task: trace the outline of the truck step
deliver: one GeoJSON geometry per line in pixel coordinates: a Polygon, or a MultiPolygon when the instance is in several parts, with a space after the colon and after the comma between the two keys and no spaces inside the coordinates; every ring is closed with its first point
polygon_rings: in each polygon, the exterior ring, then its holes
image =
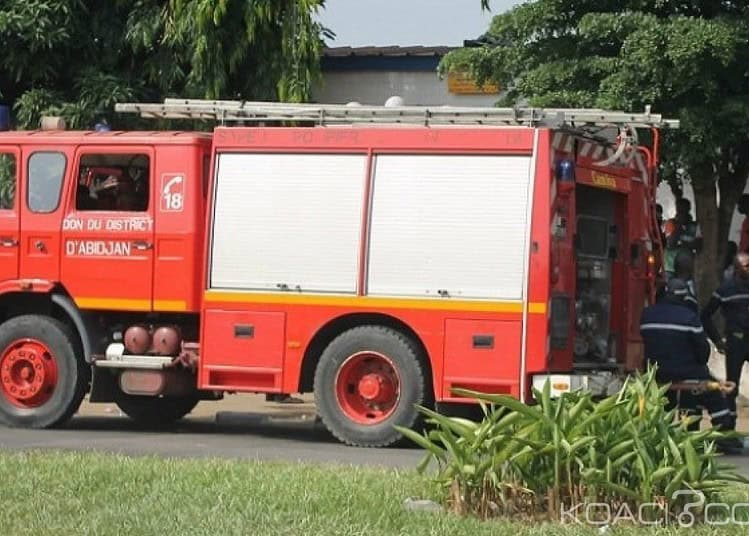
{"type": "Polygon", "coordinates": [[[99,368],[138,369],[161,370],[170,366],[174,362],[174,357],[170,356],[138,355],[124,355],[124,345],[117,343],[108,345],[105,356],[94,356],[93,365],[99,368]]]}

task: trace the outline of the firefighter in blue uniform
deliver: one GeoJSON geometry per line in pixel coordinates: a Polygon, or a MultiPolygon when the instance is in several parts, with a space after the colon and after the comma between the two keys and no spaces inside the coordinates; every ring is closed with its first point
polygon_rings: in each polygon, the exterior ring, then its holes
{"type": "Polygon", "coordinates": [[[683,299],[686,305],[690,307],[695,313],[699,313],[699,306],[694,285],[694,256],[689,252],[679,252],[676,256],[674,263],[676,278],[686,283],[685,287],[674,291],[675,295],[683,299]]]}
{"type": "MultiPolygon", "coordinates": [[[[665,295],[654,305],[647,307],[642,314],[640,327],[646,359],[651,362],[657,364],[657,380],[662,383],[715,381],[707,366],[710,350],[710,346],[698,314],[686,298],[690,295],[687,283],[680,279],[674,278],[668,281],[665,295]]],[[[691,391],[681,391],[679,403],[680,409],[693,413],[702,407],[709,412],[714,427],[729,430],[734,428],[735,420],[731,414],[726,398],[719,391],[705,391],[698,394],[691,391]]],[[[677,405],[678,392],[669,390],[667,394],[670,409],[677,405]]]]}
{"type": "MultiPolygon", "coordinates": [[[[720,351],[726,354],[726,363],[727,379],[739,385],[740,378],[744,362],[749,359],[749,253],[739,253],[736,257],[734,263],[734,276],[723,283],[713,294],[710,300],[702,312],[702,322],[707,334],[720,351]],[[713,315],[720,309],[725,319],[725,340],[721,337],[712,320],[713,315]]],[[[736,417],[736,400],[738,388],[728,396],[728,403],[734,422],[736,417]]]]}

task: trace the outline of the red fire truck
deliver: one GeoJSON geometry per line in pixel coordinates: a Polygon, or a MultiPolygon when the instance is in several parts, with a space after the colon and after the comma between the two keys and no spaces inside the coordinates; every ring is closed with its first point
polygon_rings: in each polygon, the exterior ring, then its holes
{"type": "Polygon", "coordinates": [[[73,416],[87,392],[91,402],[114,402],[131,418],[152,424],[172,422],[188,414],[200,400],[215,400],[227,393],[314,393],[320,419],[337,438],[350,445],[385,446],[401,439],[393,425],[412,426],[417,422],[416,404],[466,403],[452,391],[458,387],[528,398],[533,386],[550,379],[555,393],[582,387],[605,393],[626,371],[638,368],[643,360],[637,322],[642,308],[653,297],[659,236],[654,210],[659,128],[678,126],[655,115],[584,110],[441,108],[294,105],[170,100],[160,104],[122,104],[117,110],[149,117],[215,120],[223,124],[211,133],[41,130],[0,134],[0,422],[10,426],[52,428],[73,416]],[[636,142],[637,131],[649,133],[649,146],[636,142]]]}

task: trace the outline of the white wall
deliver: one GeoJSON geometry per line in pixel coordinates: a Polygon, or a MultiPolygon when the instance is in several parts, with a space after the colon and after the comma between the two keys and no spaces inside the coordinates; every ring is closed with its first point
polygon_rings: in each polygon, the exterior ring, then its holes
{"type": "Polygon", "coordinates": [[[375,105],[383,105],[388,98],[394,95],[399,95],[404,99],[406,105],[442,105],[465,106],[493,106],[498,99],[499,95],[455,95],[448,92],[447,79],[440,79],[435,72],[361,71],[347,71],[345,72],[325,72],[322,85],[313,90],[313,101],[325,104],[343,104],[354,101],[364,104],[375,105]]]}

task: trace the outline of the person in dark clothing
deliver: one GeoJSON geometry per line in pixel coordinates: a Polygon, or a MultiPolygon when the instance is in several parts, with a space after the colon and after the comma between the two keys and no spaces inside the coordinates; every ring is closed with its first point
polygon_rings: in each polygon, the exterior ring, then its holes
{"type": "Polygon", "coordinates": [[[695,313],[699,313],[699,305],[696,296],[696,290],[694,284],[694,257],[691,253],[679,252],[676,257],[674,262],[675,272],[675,277],[680,280],[686,283],[686,288],[675,291],[680,298],[682,298],[686,305],[690,307],[695,313]]]}
{"type": "Polygon", "coordinates": [[[733,266],[734,264],[735,258],[738,252],[738,245],[733,241],[728,241],[726,248],[726,254],[719,275],[721,283],[733,278],[734,272],[733,266]]]}
{"type": "MultiPolygon", "coordinates": [[[[688,292],[687,283],[677,278],[672,278],[668,283],[665,296],[654,305],[647,307],[642,313],[640,327],[644,345],[645,356],[648,361],[657,365],[656,379],[661,383],[715,381],[707,366],[710,350],[710,346],[698,314],[684,299],[688,292]]],[[[713,427],[732,430],[736,424],[726,400],[720,392],[712,391],[696,394],[689,391],[682,391],[680,398],[677,392],[670,390],[667,394],[670,409],[679,404],[680,408],[695,414],[700,407],[709,411],[713,427]]]]}
{"type": "MultiPolygon", "coordinates": [[[[706,333],[720,351],[726,354],[726,363],[727,379],[739,385],[741,373],[744,363],[749,357],[749,253],[739,253],[736,257],[734,264],[734,277],[721,285],[712,295],[701,316],[706,333]],[[725,339],[721,337],[712,320],[713,315],[720,309],[725,319],[725,339]]],[[[728,396],[729,408],[735,420],[737,389],[728,396]]]]}
{"type": "Polygon", "coordinates": [[[742,223],[738,248],[739,252],[749,252],[749,195],[744,193],[741,197],[737,205],[738,212],[744,216],[744,219],[742,223]]]}
{"type": "Polygon", "coordinates": [[[676,201],[676,216],[664,223],[664,231],[666,239],[664,253],[664,261],[667,278],[676,277],[674,262],[678,253],[682,252],[694,255],[701,250],[702,242],[702,236],[699,224],[691,218],[691,204],[689,200],[685,198],[681,198],[676,201]]]}

